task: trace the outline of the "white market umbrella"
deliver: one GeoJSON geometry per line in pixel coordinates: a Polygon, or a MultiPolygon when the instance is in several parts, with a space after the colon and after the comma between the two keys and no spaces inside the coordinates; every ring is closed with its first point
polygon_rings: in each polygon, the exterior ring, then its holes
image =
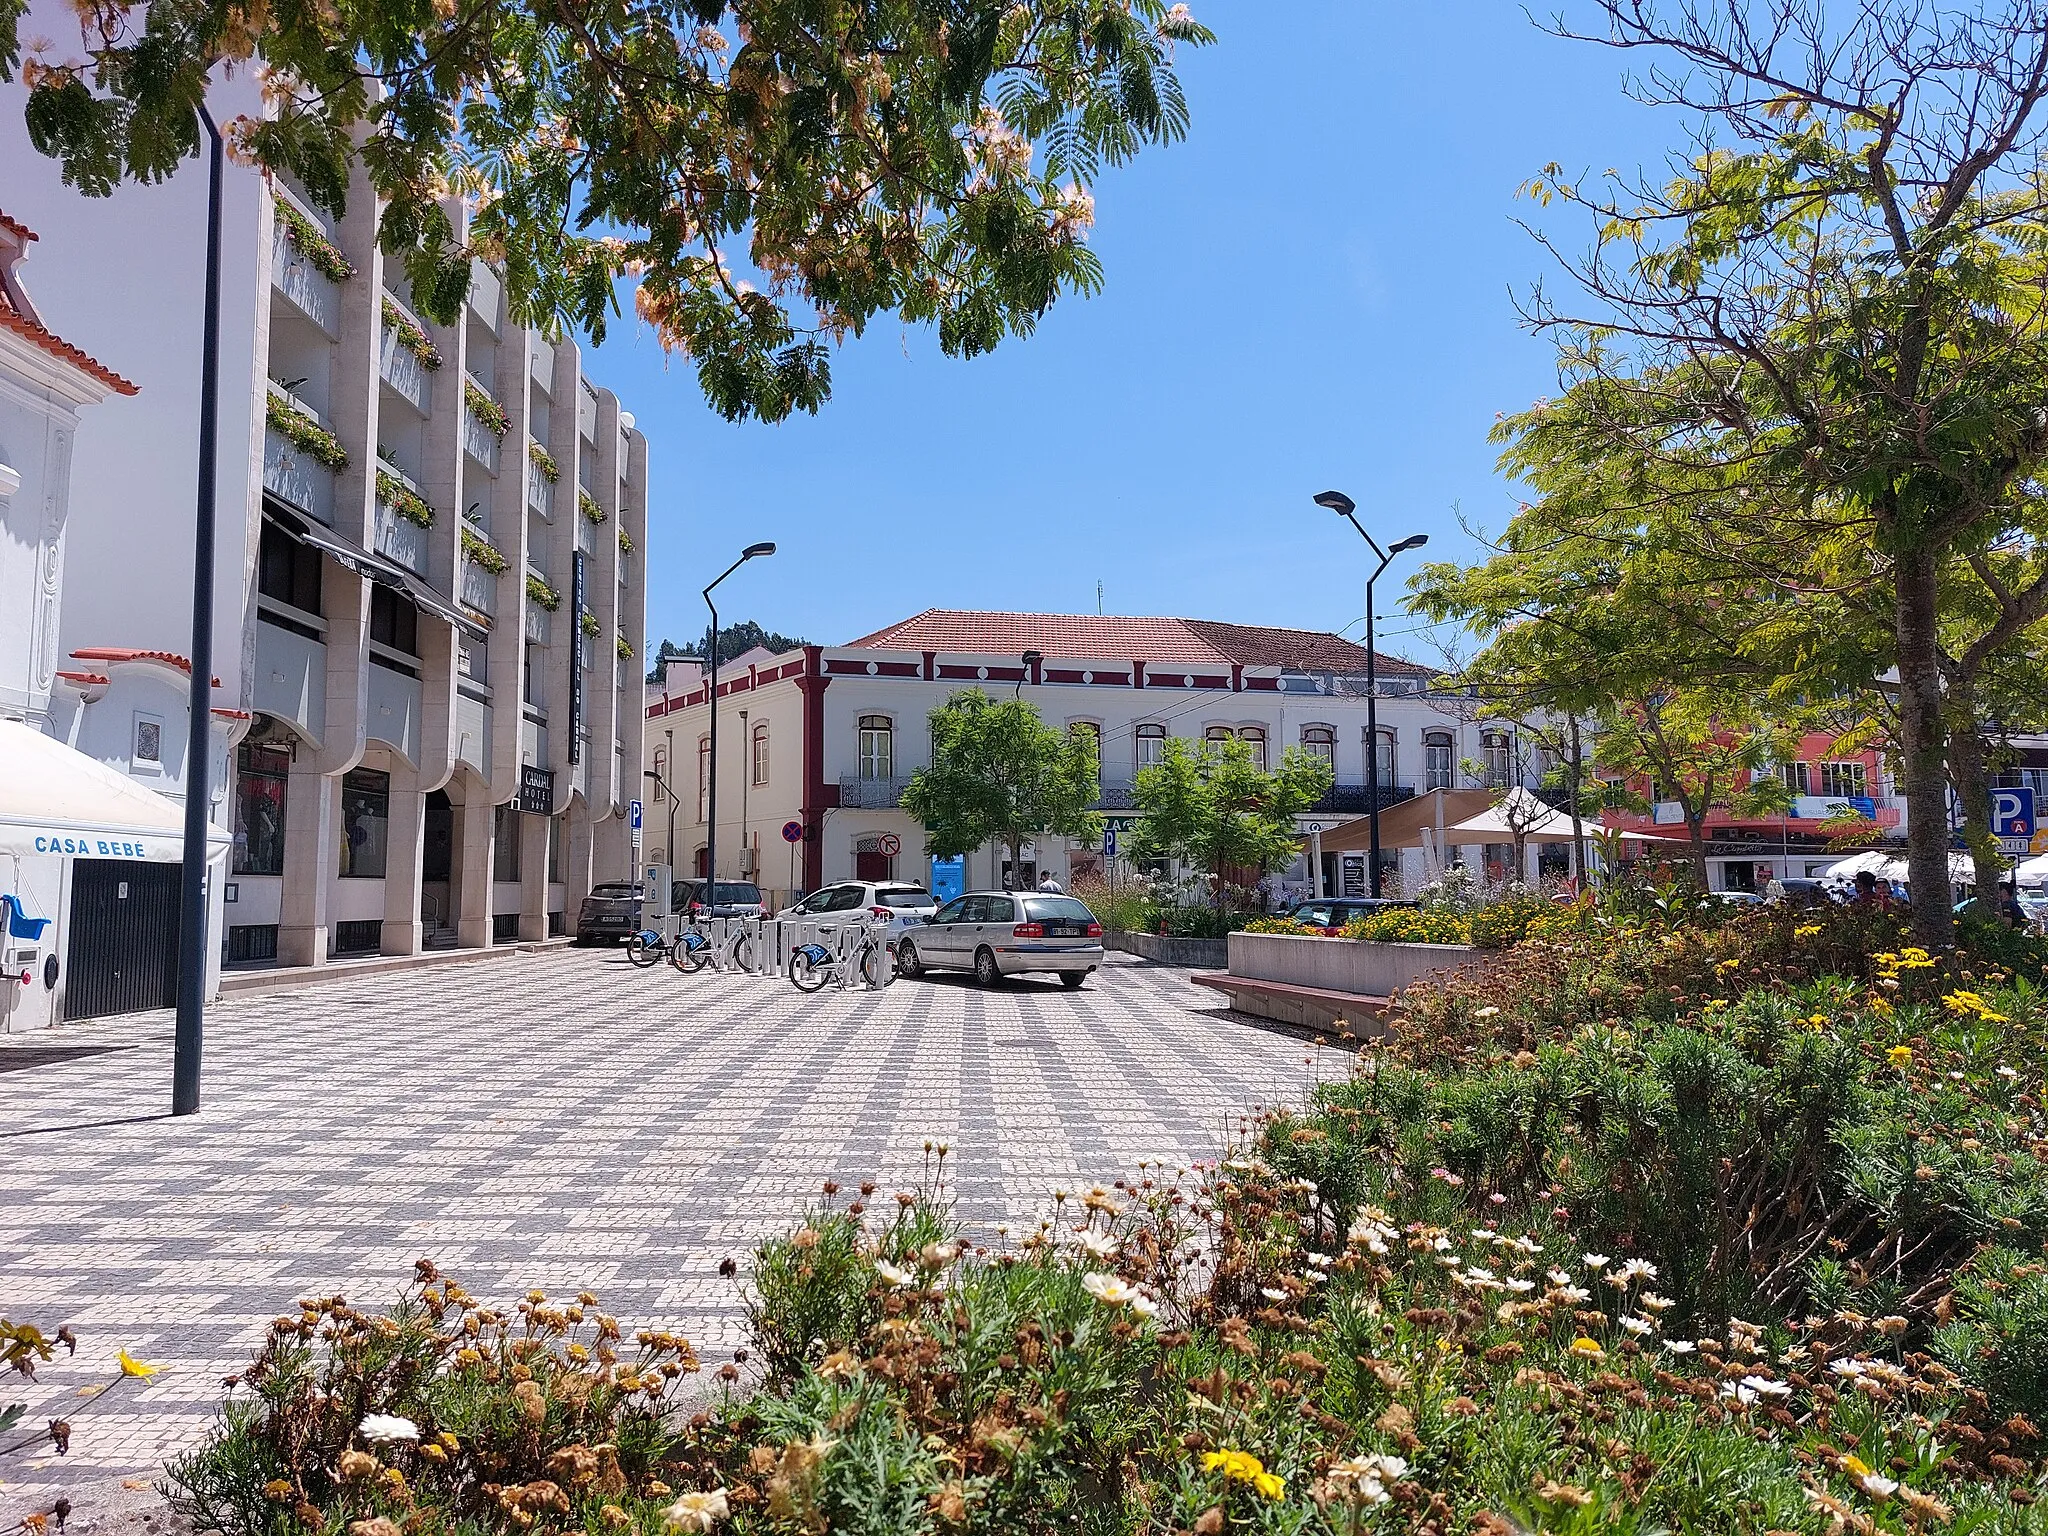
{"type": "MultiPolygon", "coordinates": [[[[17,721],[0,721],[0,852],[18,856],[176,862],[183,858],[184,808],[111,767],[17,721]]],[[[209,858],[224,856],[230,838],[220,828],[208,826],[209,858]]]]}
{"type": "Polygon", "coordinates": [[[1573,838],[1569,817],[1546,805],[1526,789],[1516,787],[1507,791],[1501,802],[1447,829],[1443,835],[1445,844],[1508,843],[1519,837],[1528,842],[1570,842],[1573,838]],[[1510,817],[1522,827],[1518,833],[1510,817]]]}
{"type": "Polygon", "coordinates": [[[1894,854],[1881,850],[1873,850],[1857,854],[1832,864],[1823,871],[1822,878],[1831,880],[1852,881],[1859,874],[1867,872],[1882,878],[1890,878],[1885,873],[1887,867],[1895,862],[1894,854]]]}
{"type": "Polygon", "coordinates": [[[2030,858],[2018,864],[2014,872],[2015,879],[2022,884],[2033,884],[2048,881],[2048,854],[2030,858]]]}

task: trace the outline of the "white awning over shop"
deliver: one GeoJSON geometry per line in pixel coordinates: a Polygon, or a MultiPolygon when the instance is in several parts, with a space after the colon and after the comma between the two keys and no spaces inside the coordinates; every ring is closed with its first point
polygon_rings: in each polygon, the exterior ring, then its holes
{"type": "MultiPolygon", "coordinates": [[[[111,767],[17,721],[0,721],[0,852],[19,856],[176,862],[183,858],[184,808],[111,767]]],[[[209,858],[223,857],[229,842],[228,833],[209,827],[209,858]]]]}

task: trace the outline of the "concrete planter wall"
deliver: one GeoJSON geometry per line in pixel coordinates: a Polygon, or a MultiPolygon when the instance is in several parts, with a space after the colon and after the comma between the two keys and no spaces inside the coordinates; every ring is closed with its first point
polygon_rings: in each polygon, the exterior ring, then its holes
{"type": "Polygon", "coordinates": [[[1442,978],[1457,970],[1485,970],[1498,963],[1500,953],[1466,946],[1376,942],[1239,932],[1228,936],[1228,972],[1196,976],[1197,983],[1226,994],[1235,1010],[1315,1030],[1338,1030],[1349,1035],[1378,1033],[1377,1018],[1391,996],[1404,988],[1442,978]]]}
{"type": "Polygon", "coordinates": [[[1228,971],[1234,976],[1382,998],[1414,983],[1439,978],[1465,966],[1491,967],[1500,952],[1481,950],[1471,946],[1380,942],[1283,935],[1236,933],[1228,938],[1228,971]]]}
{"type": "Polygon", "coordinates": [[[1225,940],[1170,937],[1129,930],[1105,930],[1104,948],[1134,954],[1153,962],[1177,967],[1200,968],[1224,966],[1229,962],[1225,940]]]}

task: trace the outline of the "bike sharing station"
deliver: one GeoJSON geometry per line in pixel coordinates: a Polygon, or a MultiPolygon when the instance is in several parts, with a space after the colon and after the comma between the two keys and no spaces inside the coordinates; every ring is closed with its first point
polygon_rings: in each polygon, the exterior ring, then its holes
{"type": "Polygon", "coordinates": [[[716,972],[786,980],[805,992],[884,989],[894,978],[893,957],[886,942],[887,923],[870,919],[685,916],[675,910],[675,883],[670,865],[648,865],[643,878],[641,900],[643,929],[627,941],[627,957],[633,964],[648,968],[666,959],[674,969],[689,975],[708,968],[716,972]]]}

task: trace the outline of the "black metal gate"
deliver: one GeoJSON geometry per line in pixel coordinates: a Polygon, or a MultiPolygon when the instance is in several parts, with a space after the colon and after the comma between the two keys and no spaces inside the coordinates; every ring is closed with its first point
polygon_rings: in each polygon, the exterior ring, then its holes
{"type": "Polygon", "coordinates": [[[174,863],[78,860],[73,867],[64,1016],[70,1020],[175,1006],[181,865],[174,863]]]}

